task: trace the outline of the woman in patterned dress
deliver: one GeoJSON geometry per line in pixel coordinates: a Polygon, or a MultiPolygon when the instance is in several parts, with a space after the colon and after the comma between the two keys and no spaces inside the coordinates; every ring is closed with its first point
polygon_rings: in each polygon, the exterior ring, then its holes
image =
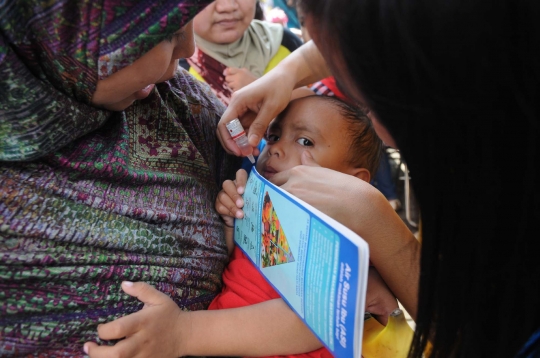
{"type": "Polygon", "coordinates": [[[123,293],[119,286],[121,280],[146,281],[171,297],[184,310],[205,309],[221,286],[221,273],[227,258],[221,220],[214,210],[214,199],[223,180],[235,171],[240,161],[225,154],[214,134],[223,106],[208,89],[178,67],[178,58],[191,56],[193,49],[191,18],[210,1],[161,0],[153,2],[68,0],[51,2],[7,0],[0,6],[0,356],[83,356],[82,342],[97,340],[96,325],[139,310],[143,306],[138,300],[123,293]]]}

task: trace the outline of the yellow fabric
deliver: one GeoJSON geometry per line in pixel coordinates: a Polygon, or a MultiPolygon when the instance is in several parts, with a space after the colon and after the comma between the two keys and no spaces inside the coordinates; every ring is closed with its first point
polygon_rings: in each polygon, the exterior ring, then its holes
{"type": "MultiPolygon", "coordinates": [[[[266,68],[263,73],[265,73],[269,72],[272,69],[280,62],[291,53],[285,46],[281,45],[280,46],[275,56],[271,59],[266,68]]],[[[198,80],[202,82],[206,82],[202,76],[192,67],[190,67],[189,72],[194,77],[198,80]]]]}
{"type": "Polygon", "coordinates": [[[281,45],[276,54],[270,61],[267,66],[264,72],[265,73],[269,72],[272,69],[280,62],[291,53],[287,48],[282,45],[281,45]]]}
{"type": "Polygon", "coordinates": [[[190,65],[189,72],[190,74],[198,80],[202,82],[206,83],[206,82],[202,76],[192,67],[190,65]]]}

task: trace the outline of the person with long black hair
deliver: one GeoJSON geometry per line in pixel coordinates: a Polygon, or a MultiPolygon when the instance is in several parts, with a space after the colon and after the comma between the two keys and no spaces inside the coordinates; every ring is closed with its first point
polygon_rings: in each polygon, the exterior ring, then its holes
{"type": "MultiPolygon", "coordinates": [[[[416,320],[416,330],[409,356],[421,357],[429,341],[430,357],[540,357],[540,265],[535,248],[538,235],[536,225],[540,220],[539,156],[540,64],[537,48],[540,41],[540,2],[504,0],[498,2],[443,0],[302,0],[305,23],[314,41],[301,47],[263,77],[235,93],[218,126],[218,135],[229,153],[241,154],[226,132],[225,123],[240,117],[254,148],[258,144],[269,123],[287,104],[293,89],[332,75],[348,97],[367,103],[375,115],[379,134],[385,143],[399,148],[408,164],[422,215],[421,249],[382,195],[367,183],[348,180],[347,176],[309,163],[275,175],[272,181],[354,230],[369,243],[372,262],[388,286],[416,320]],[[507,165],[512,165],[513,172],[507,173],[507,165]]],[[[179,317],[178,309],[162,294],[141,283],[125,283],[123,289],[147,303],[144,310],[100,327],[101,338],[129,337],[115,346],[117,354],[152,320],[156,331],[189,330],[191,319],[165,324],[154,317],[161,311],[164,317],[179,317]],[[137,328],[126,329],[128,322],[137,328]]],[[[245,320],[239,309],[233,313],[222,311],[223,316],[205,327],[213,330],[205,335],[207,347],[231,333],[244,344],[256,342],[261,337],[238,337],[256,317],[245,320]]],[[[298,336],[289,334],[298,320],[279,320],[284,343],[291,351],[298,336]]],[[[281,301],[266,301],[268,317],[277,312],[281,301]]],[[[229,342],[219,354],[243,355],[229,342]]]]}
{"type": "MultiPolygon", "coordinates": [[[[324,60],[342,89],[351,97],[367,103],[376,115],[386,143],[395,143],[407,161],[422,214],[421,263],[415,335],[410,356],[419,357],[430,341],[433,357],[540,357],[540,308],[538,304],[540,289],[540,264],[534,247],[538,237],[536,225],[540,219],[539,197],[540,89],[540,58],[537,49],[540,38],[540,3],[533,1],[501,1],[487,6],[483,1],[399,1],[303,0],[302,5],[306,15],[306,25],[314,40],[262,79],[236,94],[218,126],[222,141],[232,153],[239,152],[223,134],[224,124],[238,116],[245,126],[257,115],[249,130],[251,144],[256,144],[270,121],[286,104],[285,99],[291,89],[327,75],[324,60]],[[502,169],[510,164],[517,170],[508,173],[502,169]]],[[[308,202],[317,204],[318,198],[304,196],[301,189],[317,181],[326,186],[325,209],[361,234],[370,244],[374,263],[398,298],[407,301],[410,297],[394,287],[398,273],[386,271],[377,254],[381,242],[399,240],[399,236],[375,234],[357,224],[359,213],[369,201],[350,194],[353,188],[334,185],[337,174],[321,177],[315,174],[320,168],[296,169],[274,181],[308,202]],[[357,203],[347,206],[348,199],[355,199],[357,203]]],[[[372,227],[385,227],[388,216],[379,221],[374,210],[372,227]]]]}

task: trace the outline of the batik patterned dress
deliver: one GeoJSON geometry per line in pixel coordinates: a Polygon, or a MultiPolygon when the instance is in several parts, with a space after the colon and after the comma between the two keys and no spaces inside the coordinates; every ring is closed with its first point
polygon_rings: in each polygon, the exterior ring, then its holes
{"type": "Polygon", "coordinates": [[[0,4],[0,356],[83,356],[82,345],[85,341],[98,341],[96,325],[139,310],[142,306],[138,300],[123,293],[119,284],[124,280],[148,282],[169,295],[181,308],[189,310],[204,309],[221,288],[221,275],[227,256],[221,222],[214,209],[214,200],[223,179],[233,174],[239,164],[238,160],[226,156],[215,136],[216,125],[224,108],[207,87],[182,70],[171,80],[157,85],[148,98],[136,102],[124,112],[110,112],[92,107],[89,102],[97,80],[129,64],[168,34],[175,32],[202,8],[208,1],[159,1],[150,3],[118,1],[62,1],[46,3],[34,1],[7,1],[0,4]]]}

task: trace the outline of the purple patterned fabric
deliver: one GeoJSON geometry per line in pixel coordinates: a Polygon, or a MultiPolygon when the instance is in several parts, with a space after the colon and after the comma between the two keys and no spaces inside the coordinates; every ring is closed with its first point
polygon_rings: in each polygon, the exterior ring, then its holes
{"type": "Polygon", "coordinates": [[[130,64],[158,43],[184,26],[194,15],[208,4],[210,0],[159,0],[155,1],[85,0],[64,0],[47,2],[34,0],[8,0],[0,2],[0,150],[0,161],[15,161],[36,159],[57,149],[102,125],[108,116],[109,112],[89,106],[98,78],[103,78],[130,64]]]}
{"type": "Polygon", "coordinates": [[[222,181],[234,173],[240,161],[225,155],[214,132],[223,107],[207,86],[199,83],[183,70],[171,80],[157,85],[149,97],[135,103],[125,111],[112,113],[87,105],[98,78],[98,63],[108,63],[102,73],[109,73],[129,64],[159,41],[185,24],[207,1],[118,2],[62,1],[58,2],[8,1],[0,4],[0,356],[83,356],[82,343],[89,340],[98,341],[96,325],[139,310],[142,304],[120,290],[122,280],[146,281],[169,295],[184,309],[204,309],[221,288],[221,273],[227,257],[221,222],[214,210],[214,200],[222,181]],[[57,41],[41,41],[55,37],[57,41]]]}

